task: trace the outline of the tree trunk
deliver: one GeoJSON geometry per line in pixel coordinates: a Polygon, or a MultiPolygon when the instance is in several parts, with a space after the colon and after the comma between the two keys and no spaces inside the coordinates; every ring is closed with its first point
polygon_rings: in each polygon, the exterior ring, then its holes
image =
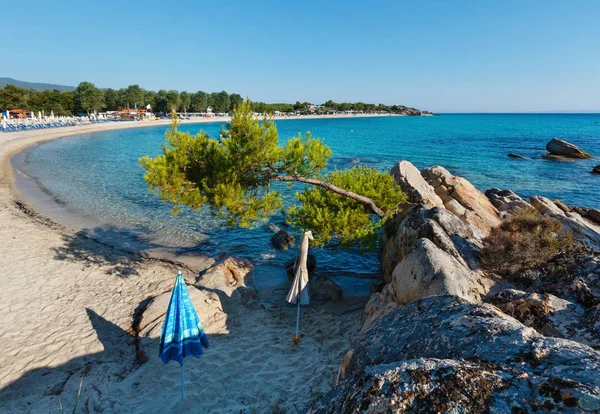
{"type": "Polygon", "coordinates": [[[381,218],[385,216],[384,211],[377,206],[371,199],[340,188],[330,183],[314,179],[302,177],[298,175],[292,176],[278,176],[271,179],[271,181],[291,182],[292,181],[315,185],[338,194],[355,200],[367,207],[371,212],[381,218]]]}

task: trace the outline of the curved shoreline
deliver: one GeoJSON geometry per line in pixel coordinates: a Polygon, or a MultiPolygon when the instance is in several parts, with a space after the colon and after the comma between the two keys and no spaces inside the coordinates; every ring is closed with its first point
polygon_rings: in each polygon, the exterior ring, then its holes
{"type": "MultiPolygon", "coordinates": [[[[114,122],[81,126],[65,127],[54,129],[34,130],[0,134],[0,202],[7,201],[6,186],[18,201],[23,202],[20,191],[15,185],[14,172],[10,160],[17,154],[36,144],[84,134],[91,133],[134,128],[166,126],[171,125],[171,120],[160,120],[153,121],[136,121],[114,122]]],[[[312,115],[296,117],[275,117],[274,120],[334,119],[381,117],[392,117],[401,116],[396,114],[380,115],[372,115],[365,114],[361,115],[312,115]]],[[[184,120],[180,120],[180,124],[200,124],[228,122],[231,117],[221,117],[217,119],[211,118],[204,118],[184,120]]],[[[38,207],[27,203],[31,209],[41,214],[38,207]]]]}

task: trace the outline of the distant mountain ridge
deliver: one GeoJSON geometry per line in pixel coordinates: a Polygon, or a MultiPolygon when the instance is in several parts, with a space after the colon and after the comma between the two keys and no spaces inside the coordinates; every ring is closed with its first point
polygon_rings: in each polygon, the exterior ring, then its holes
{"type": "Polygon", "coordinates": [[[4,77],[0,77],[0,88],[10,84],[27,89],[34,89],[39,91],[48,90],[52,90],[56,89],[62,92],[67,91],[72,91],[76,88],[73,86],[59,85],[55,84],[43,83],[39,83],[20,81],[12,78],[4,77]]]}

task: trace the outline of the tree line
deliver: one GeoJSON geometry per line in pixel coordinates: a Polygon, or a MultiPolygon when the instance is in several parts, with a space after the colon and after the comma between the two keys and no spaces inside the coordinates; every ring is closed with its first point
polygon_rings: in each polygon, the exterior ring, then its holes
{"type": "MultiPolygon", "coordinates": [[[[15,109],[23,109],[33,111],[53,111],[56,116],[91,113],[97,111],[117,111],[127,108],[145,108],[149,105],[155,113],[167,113],[173,110],[180,112],[206,112],[209,107],[216,113],[224,113],[231,112],[243,102],[242,96],[236,93],[230,94],[225,91],[209,93],[202,91],[193,92],[170,90],[153,91],[142,88],[138,85],[131,85],[126,88],[116,89],[100,89],[90,82],[82,82],[72,91],[45,90],[41,91],[8,85],[0,89],[0,110],[15,109]]],[[[252,111],[260,113],[282,112],[323,113],[330,111],[342,112],[350,110],[368,112],[382,112],[416,114],[422,113],[412,108],[396,105],[389,106],[380,104],[356,103],[337,103],[330,100],[317,107],[308,102],[296,102],[296,104],[252,102],[252,111]]]]}

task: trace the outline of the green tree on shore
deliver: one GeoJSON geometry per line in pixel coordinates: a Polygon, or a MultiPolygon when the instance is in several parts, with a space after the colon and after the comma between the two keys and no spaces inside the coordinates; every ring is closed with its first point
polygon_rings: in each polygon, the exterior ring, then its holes
{"type": "Polygon", "coordinates": [[[338,170],[326,173],[327,164],[332,152],[322,141],[314,138],[309,133],[289,140],[283,145],[279,145],[279,136],[274,122],[267,117],[260,121],[253,117],[251,101],[246,101],[237,108],[221,139],[211,139],[203,130],[195,136],[177,130],[176,122],[166,135],[167,145],[163,146],[163,154],[153,159],[148,157],[140,159],[149,188],[158,193],[163,201],[173,203],[175,212],[182,205],[197,209],[206,205],[226,219],[232,225],[250,227],[284,207],[282,195],[270,185],[279,182],[304,184],[302,191],[296,194],[300,204],[289,207],[285,218],[298,229],[311,229],[315,235],[316,245],[323,245],[334,240],[343,245],[359,243],[369,247],[375,243],[378,228],[397,211],[397,204],[407,200],[390,175],[368,167],[357,167],[347,170],[338,170]]]}
{"type": "Polygon", "coordinates": [[[176,90],[169,90],[166,94],[166,111],[176,111],[179,107],[180,103],[180,99],[179,92],[176,90]]]}
{"type": "Polygon", "coordinates": [[[73,92],[75,104],[75,111],[85,111],[89,116],[90,112],[101,110],[104,104],[104,96],[101,90],[95,87],[95,85],[89,82],[81,82],[73,92]]]}
{"type": "Polygon", "coordinates": [[[180,101],[179,110],[182,112],[187,112],[191,107],[192,95],[185,91],[180,92],[180,101]]]}
{"type": "Polygon", "coordinates": [[[192,97],[191,107],[194,112],[205,112],[208,105],[208,95],[207,93],[202,91],[197,91],[192,97]]]}
{"type": "Polygon", "coordinates": [[[232,111],[237,107],[241,105],[244,101],[244,100],[241,95],[237,94],[234,93],[229,96],[230,98],[230,105],[229,110],[232,111]]]}

